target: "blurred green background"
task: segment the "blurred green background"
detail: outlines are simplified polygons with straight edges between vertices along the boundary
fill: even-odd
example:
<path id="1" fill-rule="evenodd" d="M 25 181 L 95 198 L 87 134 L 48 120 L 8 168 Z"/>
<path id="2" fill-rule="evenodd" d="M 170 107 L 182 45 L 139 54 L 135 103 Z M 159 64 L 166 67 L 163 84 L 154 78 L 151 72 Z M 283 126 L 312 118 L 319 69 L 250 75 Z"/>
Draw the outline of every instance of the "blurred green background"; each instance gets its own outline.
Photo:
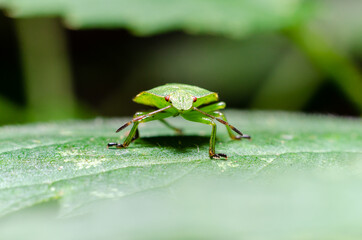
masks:
<path id="1" fill-rule="evenodd" d="M 361 73 L 362 53 L 362 2 L 357 0 L 338 1 L 334 0 L 307 1 L 299 0 L 241 0 L 153 1 L 139 0 L 135 1 L 119 0 L 98 1 L 0 0 L 0 81 L 0 125 L 7 124 L 75 118 L 86 118 L 100 115 L 105 116 L 131 115 L 136 111 L 145 108 L 130 101 L 139 92 L 166 83 L 175 82 L 196 85 L 219 93 L 221 99 L 233 108 L 286 110 L 354 116 L 362 114 L 362 77 Z"/>

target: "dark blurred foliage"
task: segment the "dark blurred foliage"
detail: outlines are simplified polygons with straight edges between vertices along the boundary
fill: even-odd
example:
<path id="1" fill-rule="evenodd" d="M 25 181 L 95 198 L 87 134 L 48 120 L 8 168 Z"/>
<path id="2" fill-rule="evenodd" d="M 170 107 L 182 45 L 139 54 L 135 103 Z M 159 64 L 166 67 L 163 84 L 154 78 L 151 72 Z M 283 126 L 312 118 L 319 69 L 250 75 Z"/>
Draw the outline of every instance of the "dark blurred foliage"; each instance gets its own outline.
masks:
<path id="1" fill-rule="evenodd" d="M 17 41 L 12 20 L 5 17 L 0 11 L 0 30 L 1 34 L 0 43 L 0 51 L 1 55 L 0 60 L 1 69 L 0 73 L 0 77 L 2 85 L 0 89 L 0 96 L 4 97 L 13 102 L 17 104 L 25 105 L 24 86 L 22 81 L 21 66 L 20 67 L 19 51 Z"/>
<path id="2" fill-rule="evenodd" d="M 68 34 L 74 69 L 76 94 L 82 102 L 88 103 L 101 114 L 110 116 L 121 115 L 130 115 L 143 108 L 130 100 L 138 93 L 167 82 L 175 82 L 193 84 L 219 93 L 222 100 L 227 102 L 228 106 L 234 108 L 250 108 L 253 100 L 253 94 L 262 84 L 279 59 L 283 58 L 283 54 L 289 50 L 288 41 L 274 34 L 258 36 L 242 41 L 230 40 L 213 36 L 193 36 L 178 32 L 142 38 L 132 36 L 126 31 L 119 30 L 103 31 L 67 31 Z M 325 81 L 312 97 L 298 110 L 314 113 L 322 113 L 355 116 L 359 115 L 358 111 L 332 81 Z M 276 110 L 288 110 L 288 108 L 282 108 L 275 107 Z M 245 79 L 240 79 L 241 75 Z"/>
<path id="3" fill-rule="evenodd" d="M 82 117 L 132 115 L 135 111 L 147 108 L 133 103 L 131 99 L 139 92 L 170 82 L 185 83 L 199 86 L 219 93 L 220 98 L 231 108 L 301 111 L 313 113 L 322 113 L 351 116 L 359 116 L 361 112 L 348 95 L 340 86 L 311 62 L 304 52 L 280 32 L 259 33 L 240 40 L 210 35 L 192 35 L 178 31 L 143 37 L 136 36 L 125 30 L 72 30 L 64 28 L 57 19 L 54 26 L 58 24 L 64 33 L 71 72 L 72 86 L 68 89 L 74 94 L 77 114 L 68 113 L 46 117 L 46 113 L 38 118 L 29 117 L 27 87 L 29 83 L 24 82 L 24 70 L 21 63 L 21 42 L 24 37 L 19 36 L 19 29 L 25 29 L 29 26 L 17 20 L 9 18 L 2 12 L 0 16 L 0 50 L 1 54 L 0 63 L 0 124 L 7 124 L 23 122 Z M 327 23 L 323 31 L 342 52 L 346 52 L 359 71 L 362 65 L 361 42 L 358 37 L 339 38 L 334 36 L 347 36 L 351 32 L 337 32 L 344 28 L 341 22 L 321 20 Z M 39 86 L 33 91 L 46 92 L 49 86 Z M 359 20 L 350 17 L 344 20 L 345 24 Z M 332 28 L 333 24 L 340 24 L 336 30 Z M 343 16 L 347 16 L 351 8 L 348 8 Z M 41 36 L 34 34 L 34 40 Z M 54 109 L 60 109 L 61 104 Z"/>

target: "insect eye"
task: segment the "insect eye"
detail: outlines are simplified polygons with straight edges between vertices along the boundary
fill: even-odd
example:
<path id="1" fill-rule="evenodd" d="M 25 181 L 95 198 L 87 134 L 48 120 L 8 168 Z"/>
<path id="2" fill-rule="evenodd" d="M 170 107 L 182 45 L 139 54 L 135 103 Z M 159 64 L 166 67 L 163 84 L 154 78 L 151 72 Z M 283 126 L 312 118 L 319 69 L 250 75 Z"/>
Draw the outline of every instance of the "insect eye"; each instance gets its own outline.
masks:
<path id="1" fill-rule="evenodd" d="M 193 97 L 193 102 L 196 102 L 197 101 L 197 97 L 193 96 L 192 99 Z"/>
<path id="2" fill-rule="evenodd" d="M 168 103 L 170 99 L 170 95 L 166 96 L 165 95 L 165 99 Z"/>

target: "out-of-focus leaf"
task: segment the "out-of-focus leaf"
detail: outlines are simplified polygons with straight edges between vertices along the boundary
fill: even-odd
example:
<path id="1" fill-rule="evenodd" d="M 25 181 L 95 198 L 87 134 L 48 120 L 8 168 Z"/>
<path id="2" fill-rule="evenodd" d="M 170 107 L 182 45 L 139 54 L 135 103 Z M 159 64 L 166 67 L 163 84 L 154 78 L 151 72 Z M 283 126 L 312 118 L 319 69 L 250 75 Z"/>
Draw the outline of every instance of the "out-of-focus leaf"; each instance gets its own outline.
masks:
<path id="1" fill-rule="evenodd" d="M 357 109 L 362 113 L 362 96 L 359 89 L 362 89 L 362 75 L 357 65 L 344 52 L 336 50 L 333 45 L 326 36 L 322 35 L 311 26 L 290 29 L 286 32 L 289 37 L 304 53 L 316 67 L 338 84 L 342 91 L 346 94 Z"/>
<path id="2" fill-rule="evenodd" d="M 99 118 L 93 121 L 77 121 L 4 127 L 0 128 L 0 214 L 4 215 L 52 199 L 60 199 L 61 215 L 73 215 L 94 201 L 105 199 L 118 199 L 137 194 L 141 195 L 154 189 L 169 188 L 188 176 L 209 176 L 230 178 L 237 177 L 239 181 L 257 181 L 295 171 L 308 172 L 314 170 L 323 171 L 330 168 L 341 169 L 349 169 L 353 172 L 360 171 L 359 162 L 361 158 L 362 134 L 362 122 L 358 120 L 297 114 L 230 111 L 227 115 L 231 123 L 253 137 L 252 141 L 231 141 L 220 125 L 217 152 L 227 153 L 230 157 L 228 161 L 212 160 L 208 158 L 209 127 L 176 119 L 171 121 L 185 130 L 185 136 L 176 136 L 168 129 L 155 123 L 146 124 L 140 128 L 142 138 L 126 149 L 106 149 L 106 143 L 117 141 L 117 136 L 113 131 L 127 119 L 108 120 Z"/>
<path id="3" fill-rule="evenodd" d="M 15 120 L 17 122 L 24 122 L 25 115 L 21 108 L 8 100 L 0 96 L 0 109 L 1 113 L 0 118 L 0 125 L 10 122 Z"/>
<path id="4" fill-rule="evenodd" d="M 290 26 L 306 19 L 311 11 L 310 2 L 301 0 L 226 0 L 222 1 L 216 0 L 187 0 L 183 1 L 171 0 L 157 0 L 153 1 L 143 0 L 58 0 L 54 1 L 46 0 L 0 0 L 0 5 L 8 11 L 12 16 L 19 17 L 58 16 L 63 17 L 70 26 L 76 28 L 126 28 L 139 34 L 152 34 L 172 30 L 184 30 L 192 32 L 212 33 L 238 37 L 247 35 L 255 32 L 275 30 Z"/>
<path id="5" fill-rule="evenodd" d="M 360 14 L 362 9 L 362 2 L 358 0 L 348 0 L 344 1 L 332 0 L 324 0 L 319 2 L 323 4 L 320 8 L 324 11 L 320 11 L 316 18 L 315 24 L 319 27 L 318 29 L 337 47 L 353 54 L 359 53 L 361 57 L 362 51 L 362 15 Z"/>
<path id="6" fill-rule="evenodd" d="M 28 111 L 28 119 L 33 121 L 67 119 L 68 118 L 73 118 L 78 115 L 75 110 L 76 105 L 72 87 L 72 80 L 65 39 L 64 30 L 57 19 L 44 19 L 17 19 L 16 24 L 18 39 L 21 50 L 23 73 L 26 84 L 26 91 Z"/>
<path id="7" fill-rule="evenodd" d="M 229 121 L 253 137 L 252 141 L 231 141 L 223 127 L 219 126 L 217 151 L 229 154 L 228 161 L 208 159 L 209 126 L 187 122 L 177 117 L 171 122 L 185 131 L 184 136 L 176 136 L 172 131 L 157 123 L 141 125 L 141 138 L 125 149 L 106 150 L 106 143 L 118 140 L 114 130 L 129 119 L 97 119 L 89 121 L 75 121 L 0 127 L 0 215 L 9 214 L 0 220 L 0 239 L 7 239 L 111 239 L 167 239 L 330 239 L 358 239 L 361 234 L 361 218 L 362 210 L 360 206 L 362 177 L 362 120 L 290 113 L 226 111 Z M 63 216 L 73 216 L 82 213 L 87 215 L 57 220 L 53 218 L 59 214 Z M 38 204 L 51 199 L 58 199 L 49 205 Z M 28 211 L 13 212 L 27 207 Z M 126 133 L 121 133 L 123 139 Z"/>
<path id="8" fill-rule="evenodd" d="M 254 94 L 251 106 L 258 109 L 277 109 L 294 110 L 302 109 L 311 98 L 316 91 L 324 81 L 324 80 L 312 65 L 298 52 L 293 49 L 287 52 L 283 59 L 279 63 L 272 74 L 259 85 L 261 85 L 256 94 Z"/>

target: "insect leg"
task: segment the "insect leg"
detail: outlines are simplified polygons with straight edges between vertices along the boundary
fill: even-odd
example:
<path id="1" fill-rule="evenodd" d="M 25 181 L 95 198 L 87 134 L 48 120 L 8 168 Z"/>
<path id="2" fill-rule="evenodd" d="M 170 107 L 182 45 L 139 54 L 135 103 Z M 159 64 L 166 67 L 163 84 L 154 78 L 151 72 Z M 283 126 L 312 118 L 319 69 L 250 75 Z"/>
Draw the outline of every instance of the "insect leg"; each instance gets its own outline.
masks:
<path id="1" fill-rule="evenodd" d="M 108 148 L 110 146 L 115 146 L 118 148 L 124 148 L 126 147 L 132 142 L 139 138 L 139 132 L 138 125 L 140 122 L 136 121 L 138 122 L 134 122 L 134 124 L 131 130 L 123 144 L 111 143 L 108 144 Z M 151 112 L 138 112 L 134 114 L 133 118 L 136 118 L 140 116 L 145 115 Z"/>
<path id="2" fill-rule="evenodd" d="M 135 122 L 137 122 L 149 117 L 151 117 L 151 116 L 164 111 L 172 107 L 172 105 L 170 105 L 164 108 L 153 111 L 141 116 L 139 116 L 126 123 L 116 130 L 116 132 L 118 132 L 122 130 L 131 124 Z"/>
<path id="3" fill-rule="evenodd" d="M 136 121 L 138 122 L 134 122 L 134 124 L 131 130 L 126 139 L 123 143 L 124 144 L 112 143 L 108 143 L 107 147 L 117 146 L 115 147 L 118 148 L 124 148 L 128 147 L 129 144 L 133 141 L 139 137 L 138 126 L 140 122 Z"/>
<path id="4" fill-rule="evenodd" d="M 163 112 L 158 111 L 156 115 L 156 113 L 152 112 L 148 113 L 149 112 L 137 112 L 134 119 L 138 119 L 139 120 L 133 122 L 133 126 L 131 130 L 123 144 L 111 143 L 108 144 L 108 147 L 115 146 L 118 148 L 126 148 L 132 141 L 136 140 L 139 136 L 139 132 L 138 127 L 139 123 L 144 122 L 146 122 L 156 120 L 160 120 L 169 117 L 173 115 L 173 113 Z M 151 115 L 151 113 L 154 113 L 154 114 Z M 143 117 L 143 116 L 147 116 L 148 117 Z"/>
<path id="5" fill-rule="evenodd" d="M 138 128 L 137 128 L 134 136 L 131 141 L 132 142 L 139 138 L 140 137 L 139 130 Z M 150 111 L 146 112 L 136 112 L 133 117 L 134 118 L 150 113 Z"/>
<path id="6" fill-rule="evenodd" d="M 137 121 L 135 122 L 134 122 L 133 126 L 130 132 L 125 140 L 121 146 L 118 146 L 117 144 L 117 148 L 124 148 L 128 147 L 128 146 L 131 142 L 137 138 L 136 135 L 140 134 L 138 132 L 138 126 L 140 122 L 141 121 Z"/>
<path id="7" fill-rule="evenodd" d="M 168 127 L 175 131 L 179 134 L 182 134 L 182 130 L 171 125 L 163 119 L 170 117 L 174 115 L 173 113 L 163 112 L 161 112 L 157 114 L 150 117 L 146 118 L 140 122 L 146 122 L 155 120 L 159 120 Z M 149 112 L 136 112 L 133 117 L 135 118 L 151 113 Z M 136 133 L 132 141 L 137 140 L 135 139 L 139 138 L 139 131 L 137 127 Z"/>
<path id="8" fill-rule="evenodd" d="M 162 113 L 158 113 L 158 114 L 148 118 L 145 119 L 141 122 L 146 122 L 155 120 L 159 120 L 164 124 L 171 129 L 175 131 L 179 134 L 182 134 L 182 130 L 173 126 L 163 119 L 170 117 L 174 115 L 173 113 L 163 112 Z M 134 115 L 134 119 L 135 118 L 142 115 L 148 114 L 150 112 L 138 112 Z"/>
<path id="9" fill-rule="evenodd" d="M 249 138 L 249 136 L 245 135 L 235 135 L 229 125 L 225 125 L 226 128 L 231 139 L 236 140 L 240 140 L 242 138 Z M 226 116 L 222 113 L 218 111 L 215 111 L 211 113 L 210 114 L 216 117 L 219 117 L 226 122 L 227 122 L 227 120 Z"/>
<path id="10" fill-rule="evenodd" d="M 163 119 L 160 119 L 161 122 L 168 127 L 173 130 L 176 131 L 177 134 L 182 134 L 182 130 L 173 126 Z"/>
<path id="11" fill-rule="evenodd" d="M 226 116 L 222 113 L 216 110 L 224 109 L 226 106 L 225 102 L 219 102 L 203 107 L 201 107 L 200 110 L 209 114 L 215 117 L 219 117 L 226 122 L 227 122 Z M 239 139 L 243 138 L 239 135 L 235 135 L 232 130 L 228 125 L 225 125 L 226 128 L 231 139 L 241 140 Z"/>
<path id="12" fill-rule="evenodd" d="M 201 111 L 206 112 L 212 112 L 218 110 L 224 109 L 226 107 L 226 103 L 224 102 L 216 102 L 218 103 L 214 103 L 200 108 Z"/>
<path id="13" fill-rule="evenodd" d="M 216 133 L 216 126 L 215 122 L 211 119 L 207 117 L 202 115 L 199 113 L 198 113 L 193 112 L 181 115 L 181 116 L 187 120 L 201 123 L 210 125 L 212 126 L 212 130 L 210 139 L 209 152 L 209 157 L 212 159 L 219 159 L 224 158 L 222 159 L 227 159 L 227 155 L 222 153 L 215 153 Z"/>
<path id="14" fill-rule="evenodd" d="M 230 124 L 225 120 L 218 118 L 197 108 L 195 107 L 193 107 L 194 110 L 204 115 L 216 120 L 221 123 L 229 127 L 230 129 L 239 134 L 239 136 L 236 136 L 236 139 L 244 138 L 251 139 L 251 137 L 247 135 L 245 135 L 236 128 Z"/>

